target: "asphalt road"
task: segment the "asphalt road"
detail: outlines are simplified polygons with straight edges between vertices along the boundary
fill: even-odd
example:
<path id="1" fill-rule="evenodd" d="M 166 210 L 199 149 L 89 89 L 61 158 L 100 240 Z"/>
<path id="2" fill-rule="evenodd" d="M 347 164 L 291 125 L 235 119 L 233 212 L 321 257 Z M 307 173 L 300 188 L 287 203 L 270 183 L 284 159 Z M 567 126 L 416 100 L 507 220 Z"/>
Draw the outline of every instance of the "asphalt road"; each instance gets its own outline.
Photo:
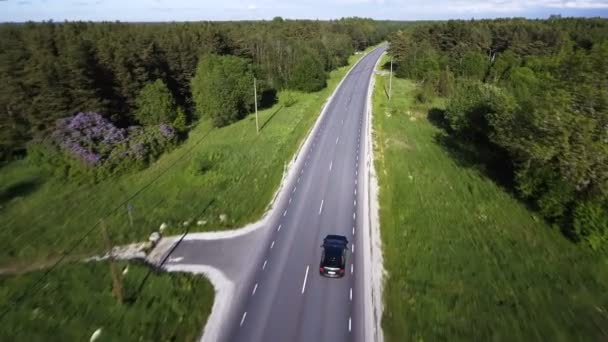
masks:
<path id="1" fill-rule="evenodd" d="M 357 250 L 358 231 L 362 225 L 363 162 L 365 154 L 365 118 L 368 87 L 377 60 L 385 48 L 381 47 L 364 57 L 344 80 L 332 99 L 308 149 L 301 151 L 299 158 L 306 158 L 297 170 L 298 174 L 286 187 L 291 194 L 282 197 L 269 221 L 268 233 L 260 244 L 243 246 L 257 251 L 258 260 L 250 274 L 239 286 L 243 290 L 234 309 L 234 321 L 228 323 L 228 340 L 248 342 L 297 341 L 364 341 L 365 314 L 363 307 L 363 268 L 362 253 Z M 322 240 L 328 234 L 339 234 L 348 237 L 350 251 L 347 258 L 346 275 L 338 280 L 319 276 L 319 266 Z"/>

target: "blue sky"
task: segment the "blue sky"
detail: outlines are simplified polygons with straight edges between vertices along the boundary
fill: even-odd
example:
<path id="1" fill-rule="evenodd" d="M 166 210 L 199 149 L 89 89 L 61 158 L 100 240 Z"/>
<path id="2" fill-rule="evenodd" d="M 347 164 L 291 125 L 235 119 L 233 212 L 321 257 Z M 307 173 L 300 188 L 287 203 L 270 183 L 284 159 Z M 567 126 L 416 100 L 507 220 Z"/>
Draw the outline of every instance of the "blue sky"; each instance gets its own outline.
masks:
<path id="1" fill-rule="evenodd" d="M 521 17 L 544 18 L 551 14 L 560 14 L 564 16 L 595 16 L 608 17 L 608 0 L 454 0 L 294 0 L 290 1 L 282 0 L 0 0 L 0 21 L 52 20 L 56 21 L 71 20 L 79 20 L 162 21 L 231 20 L 269 19 L 278 16 L 286 18 L 328 19 L 349 16 L 369 17 L 377 19 L 414 20 L 460 18 L 468 19 L 472 18 Z"/>

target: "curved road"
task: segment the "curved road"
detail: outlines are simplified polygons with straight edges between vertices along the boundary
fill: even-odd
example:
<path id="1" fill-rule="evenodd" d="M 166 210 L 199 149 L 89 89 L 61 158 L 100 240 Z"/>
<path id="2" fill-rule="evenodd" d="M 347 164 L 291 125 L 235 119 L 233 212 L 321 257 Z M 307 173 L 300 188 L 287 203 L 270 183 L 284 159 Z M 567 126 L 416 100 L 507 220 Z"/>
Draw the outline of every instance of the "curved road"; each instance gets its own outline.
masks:
<path id="1" fill-rule="evenodd" d="M 270 232 L 262 245 L 249 247 L 259 249 L 259 261 L 245 284 L 240 284 L 246 293 L 236 306 L 233 323 L 229 323 L 229 341 L 257 342 L 288 341 L 363 341 L 365 337 L 365 320 L 369 320 L 372 313 L 364 311 L 363 253 L 358 250 L 359 230 L 362 226 L 363 204 L 363 192 L 366 120 L 365 116 L 368 87 L 376 62 L 386 47 L 380 47 L 368 54 L 352 69 L 336 92 L 318 126 L 313 132 L 313 140 L 306 150 L 301 151 L 299 158 L 306 158 L 297 170 L 298 174 L 286 187 L 290 193 L 277 204 L 275 214 L 268 220 Z M 337 280 L 319 276 L 319 265 L 322 239 L 328 234 L 345 235 L 349 240 L 350 251 L 347 258 L 346 276 Z"/>

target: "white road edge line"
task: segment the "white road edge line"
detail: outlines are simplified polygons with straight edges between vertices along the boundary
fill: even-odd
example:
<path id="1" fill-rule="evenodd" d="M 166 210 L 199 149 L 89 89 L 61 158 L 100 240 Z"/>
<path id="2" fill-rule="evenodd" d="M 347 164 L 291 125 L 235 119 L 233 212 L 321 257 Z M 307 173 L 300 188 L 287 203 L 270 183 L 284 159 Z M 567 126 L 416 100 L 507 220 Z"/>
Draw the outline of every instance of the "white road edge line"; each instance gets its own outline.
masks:
<path id="1" fill-rule="evenodd" d="M 302 288 L 301 293 L 304 294 L 307 280 L 307 276 L 309 271 L 309 265 L 307 265 L 306 271 L 304 279 Z"/>
<path id="2" fill-rule="evenodd" d="M 252 292 L 252 296 L 255 295 L 258 285 L 258 283 L 256 283 L 254 287 Z M 351 297 L 352 295 L 352 288 L 351 290 Z"/>
<path id="3" fill-rule="evenodd" d="M 321 204 L 319 210 L 319 215 L 321 215 L 323 207 L 324 201 L 323 199 L 321 202 Z"/>
<path id="4" fill-rule="evenodd" d="M 248 312 L 244 312 L 244 313 L 240 322 L 240 326 L 242 326 L 245 320 L 247 313 Z"/>

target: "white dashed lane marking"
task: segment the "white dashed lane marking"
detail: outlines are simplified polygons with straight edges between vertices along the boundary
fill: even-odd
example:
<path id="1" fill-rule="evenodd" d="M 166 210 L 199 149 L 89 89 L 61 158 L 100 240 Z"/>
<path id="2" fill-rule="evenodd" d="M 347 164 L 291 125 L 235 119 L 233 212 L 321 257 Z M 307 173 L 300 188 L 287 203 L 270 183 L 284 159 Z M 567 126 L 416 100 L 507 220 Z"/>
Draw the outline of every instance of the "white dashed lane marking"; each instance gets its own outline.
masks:
<path id="1" fill-rule="evenodd" d="M 248 312 L 244 312 L 244 313 L 240 322 L 240 326 L 242 326 L 245 320 L 247 313 Z"/>
<path id="2" fill-rule="evenodd" d="M 309 269 L 309 265 L 307 265 L 307 266 L 304 279 L 302 287 L 302 289 L 301 293 L 304 294 L 307 280 L 307 277 Z"/>
<path id="3" fill-rule="evenodd" d="M 264 270 L 266 266 L 267 262 L 267 260 L 265 260 L 262 267 L 262 270 Z"/>
<path id="4" fill-rule="evenodd" d="M 275 241 L 272 241 L 270 248 L 272 249 L 274 247 Z"/>
<path id="5" fill-rule="evenodd" d="M 324 200 L 322 200 L 321 203 L 319 210 L 319 216 L 322 212 L 324 202 Z"/>
<path id="6" fill-rule="evenodd" d="M 277 231 L 280 231 L 282 226 L 281 224 L 277 227 Z"/>
<path id="7" fill-rule="evenodd" d="M 252 296 L 255 295 L 258 285 L 258 283 L 256 283 L 254 287 L 252 292 Z M 351 290 L 352 292 L 352 289 Z M 351 294 L 352 296 L 352 293 Z"/>

